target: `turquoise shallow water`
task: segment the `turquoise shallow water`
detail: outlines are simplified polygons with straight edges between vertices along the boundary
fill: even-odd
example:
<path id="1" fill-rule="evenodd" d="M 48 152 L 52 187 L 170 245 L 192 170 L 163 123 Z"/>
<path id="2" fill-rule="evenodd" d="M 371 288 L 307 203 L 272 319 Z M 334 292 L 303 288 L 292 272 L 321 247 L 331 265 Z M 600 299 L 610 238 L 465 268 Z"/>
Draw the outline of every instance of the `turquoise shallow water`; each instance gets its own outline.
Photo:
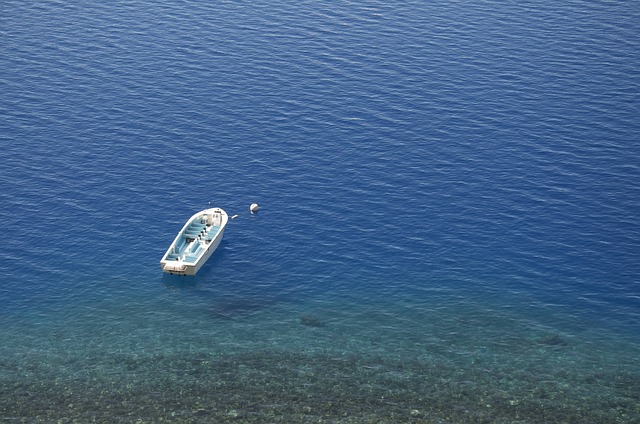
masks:
<path id="1" fill-rule="evenodd" d="M 620 2 L 511 2 L 295 3 L 267 0 L 250 3 L 177 1 L 100 3 L 78 2 L 4 3 L 0 17 L 0 304 L 0 422 L 213 422 L 630 423 L 640 421 L 640 285 L 640 199 L 637 6 Z M 229 223 L 222 244 L 195 278 L 163 276 L 158 261 L 186 219 L 211 203 L 239 217 Z M 263 205 L 258 215 L 247 212 L 253 201 Z"/>

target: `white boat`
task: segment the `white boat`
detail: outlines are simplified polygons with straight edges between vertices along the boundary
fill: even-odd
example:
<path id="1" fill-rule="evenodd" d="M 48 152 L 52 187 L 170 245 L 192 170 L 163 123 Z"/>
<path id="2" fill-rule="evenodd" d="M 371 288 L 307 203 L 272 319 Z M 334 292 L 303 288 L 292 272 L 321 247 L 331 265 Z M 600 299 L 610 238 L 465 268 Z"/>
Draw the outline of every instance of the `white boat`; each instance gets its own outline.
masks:
<path id="1" fill-rule="evenodd" d="M 195 275 L 201 267 L 210 257 L 222 240 L 225 227 L 228 221 L 228 214 L 220 208 L 211 208 L 199 212 L 193 215 L 182 228 L 171 245 L 162 258 L 160 262 L 162 270 L 167 273 L 182 275 Z"/>

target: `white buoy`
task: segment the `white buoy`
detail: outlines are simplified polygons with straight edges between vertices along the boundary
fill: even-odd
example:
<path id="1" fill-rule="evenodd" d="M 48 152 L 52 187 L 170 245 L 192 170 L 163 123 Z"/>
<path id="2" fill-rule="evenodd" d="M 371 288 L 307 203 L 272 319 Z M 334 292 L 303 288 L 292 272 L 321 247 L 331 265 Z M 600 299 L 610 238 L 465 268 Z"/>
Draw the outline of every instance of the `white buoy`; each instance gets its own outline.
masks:
<path id="1" fill-rule="evenodd" d="M 260 208 L 258 204 L 256 203 L 252 203 L 254 204 L 251 204 L 249 209 L 252 214 L 257 212 Z"/>
<path id="2" fill-rule="evenodd" d="M 234 219 L 238 217 L 238 215 L 236 214 L 232 216 L 231 219 Z"/>

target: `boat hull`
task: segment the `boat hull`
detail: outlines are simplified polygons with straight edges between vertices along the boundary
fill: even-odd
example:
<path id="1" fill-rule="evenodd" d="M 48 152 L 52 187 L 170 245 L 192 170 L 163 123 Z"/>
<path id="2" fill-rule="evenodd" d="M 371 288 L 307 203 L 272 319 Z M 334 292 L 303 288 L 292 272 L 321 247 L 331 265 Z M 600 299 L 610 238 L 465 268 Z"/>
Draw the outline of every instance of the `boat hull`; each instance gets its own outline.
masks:
<path id="1" fill-rule="evenodd" d="M 182 228 L 160 262 L 162 271 L 173 275 L 195 275 L 218 247 L 223 237 L 228 218 L 227 214 L 221 208 L 211 208 L 199 212 L 193 215 Z"/>

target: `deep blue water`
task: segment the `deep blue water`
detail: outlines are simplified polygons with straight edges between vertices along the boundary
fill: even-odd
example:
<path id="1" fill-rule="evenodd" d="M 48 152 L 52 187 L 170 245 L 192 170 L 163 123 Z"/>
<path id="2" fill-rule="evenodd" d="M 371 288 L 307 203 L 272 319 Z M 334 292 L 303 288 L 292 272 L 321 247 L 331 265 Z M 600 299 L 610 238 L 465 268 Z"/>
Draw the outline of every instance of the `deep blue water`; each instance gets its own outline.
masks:
<path id="1" fill-rule="evenodd" d="M 137 1 L 106 2 L 49 0 L 37 2 L 4 1 L 0 8 L 0 355 L 0 421 L 78 419 L 117 422 L 168 419 L 210 422 L 248 420 L 301 422 L 322 418 L 339 422 L 514 422 L 633 422 L 640 418 L 640 223 L 640 73 L 640 9 L 636 3 L 614 1 L 336 2 L 260 0 L 251 2 Z M 185 219 L 212 204 L 239 216 L 228 225 L 222 245 L 194 279 L 163 276 L 158 262 Z M 181 383 L 202 388 L 202 394 L 176 395 Z M 300 397 L 285 397 L 271 381 L 279 381 Z M 206 364 L 242 364 L 242 368 L 201 368 Z M 255 216 L 247 211 L 254 201 L 263 207 Z"/>

